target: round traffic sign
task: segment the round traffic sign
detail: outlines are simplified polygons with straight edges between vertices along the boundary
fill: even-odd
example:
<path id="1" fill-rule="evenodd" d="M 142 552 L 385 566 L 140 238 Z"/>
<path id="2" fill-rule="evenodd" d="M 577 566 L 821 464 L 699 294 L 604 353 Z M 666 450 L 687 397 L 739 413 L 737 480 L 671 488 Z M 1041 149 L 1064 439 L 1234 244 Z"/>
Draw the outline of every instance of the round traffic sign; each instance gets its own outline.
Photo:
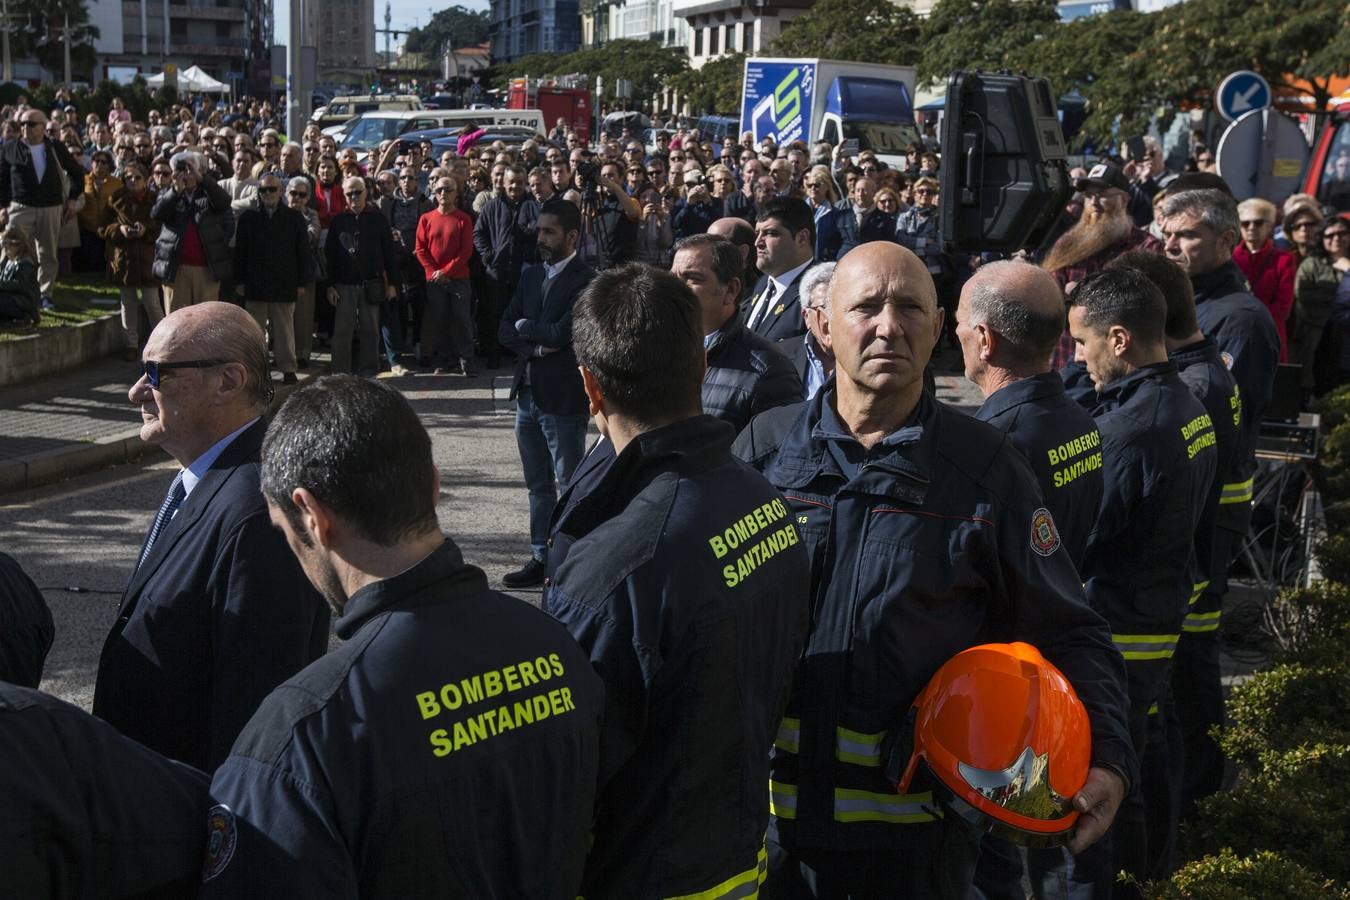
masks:
<path id="1" fill-rule="evenodd" d="M 1229 121 L 1233 121 L 1250 112 L 1266 108 L 1272 104 L 1272 93 L 1269 83 L 1258 73 L 1247 70 L 1241 70 L 1230 74 L 1223 79 L 1214 95 L 1216 111 Z"/>

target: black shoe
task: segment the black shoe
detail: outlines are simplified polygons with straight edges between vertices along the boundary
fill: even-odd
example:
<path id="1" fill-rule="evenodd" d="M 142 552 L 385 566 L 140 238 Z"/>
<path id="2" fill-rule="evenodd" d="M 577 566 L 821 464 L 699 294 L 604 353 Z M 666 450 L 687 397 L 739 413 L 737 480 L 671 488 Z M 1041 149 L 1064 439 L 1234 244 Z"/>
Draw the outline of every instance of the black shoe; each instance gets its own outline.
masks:
<path id="1" fill-rule="evenodd" d="M 502 577 L 502 584 L 509 588 L 518 588 L 541 586 L 544 580 L 545 567 L 543 562 L 533 558 L 519 570 L 507 574 Z"/>
<path id="2" fill-rule="evenodd" d="M 469 360 L 461 358 L 459 365 L 459 374 L 463 377 L 474 377 L 477 373 L 470 365 Z"/>
<path id="3" fill-rule="evenodd" d="M 283 373 L 282 383 L 285 385 L 292 385 L 298 383 L 297 373 Z"/>

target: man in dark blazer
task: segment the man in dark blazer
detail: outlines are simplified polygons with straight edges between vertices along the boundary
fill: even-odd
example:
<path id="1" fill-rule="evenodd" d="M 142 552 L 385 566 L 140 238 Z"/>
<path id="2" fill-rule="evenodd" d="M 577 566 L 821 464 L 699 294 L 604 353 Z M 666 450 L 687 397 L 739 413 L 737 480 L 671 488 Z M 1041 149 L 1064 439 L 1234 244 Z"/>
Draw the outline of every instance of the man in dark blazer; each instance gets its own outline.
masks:
<path id="1" fill-rule="evenodd" d="M 520 570 L 505 575 L 503 584 L 514 589 L 543 583 L 549 517 L 559 491 L 565 486 L 584 454 L 588 406 L 572 346 L 571 329 L 573 301 L 596 274 L 575 255 L 581 224 L 579 207 L 564 200 L 549 200 L 540 210 L 537 228 L 539 264 L 526 267 L 499 324 L 498 341 L 516 354 L 517 362 L 509 396 L 517 401 L 515 432 L 529 495 L 531 558 Z"/>
<path id="2" fill-rule="evenodd" d="M 265 429 L 262 417 L 272 396 L 264 338 L 260 328 L 242 308 L 222 302 L 206 302 L 171 313 L 154 329 L 144 350 L 143 373 L 128 394 L 141 409 L 143 441 L 163 447 L 181 465 L 142 548 L 100 658 L 92 711 L 128 736 L 165 755 L 209 772 L 224 760 L 234 740 L 267 693 L 326 651 L 329 614 L 280 534 L 272 526 L 259 484 L 260 450 Z"/>
<path id="3" fill-rule="evenodd" d="M 812 213 L 805 201 L 788 197 L 774 197 L 765 203 L 756 222 L 756 266 L 763 274 L 751 298 L 743 307 L 747 327 L 760 336 L 779 342 L 804 335 L 806 329 L 799 307 L 799 281 L 814 259 L 815 231 Z"/>

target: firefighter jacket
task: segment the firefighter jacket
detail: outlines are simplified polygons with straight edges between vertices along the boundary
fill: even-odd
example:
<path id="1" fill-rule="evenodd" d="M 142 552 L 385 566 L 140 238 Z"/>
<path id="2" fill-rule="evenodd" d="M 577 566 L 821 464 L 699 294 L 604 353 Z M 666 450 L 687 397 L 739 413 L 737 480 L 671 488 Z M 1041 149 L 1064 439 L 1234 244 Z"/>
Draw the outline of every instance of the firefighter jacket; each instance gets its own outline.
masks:
<path id="1" fill-rule="evenodd" d="M 941 811 L 929 792 L 899 794 L 883 773 L 883 743 L 902 726 L 912 702 L 942 664 L 963 649 L 986 642 L 1026 641 L 1038 647 L 1070 680 L 1090 713 L 1094 764 L 1115 770 L 1130 786 L 1137 766 L 1126 729 L 1124 672 L 1105 623 L 1085 602 L 1081 583 L 1027 463 L 1002 432 L 923 396 L 911 421 L 866 452 L 841 424 L 833 408 L 834 382 L 830 382 L 789 422 L 781 408 L 762 415 L 767 432 L 738 440 L 746 455 L 758 458 L 768 480 L 783 492 L 812 561 L 812 626 L 772 757 L 770 840 L 786 848 L 898 852 L 903 848 L 933 847 Z"/>
<path id="2" fill-rule="evenodd" d="M 1040 486 L 1045 505 L 1051 512 L 1075 568 L 1081 568 L 1087 539 L 1094 525 L 1102 492 L 1100 436 L 1091 415 L 1067 395 L 1059 373 L 1049 372 L 1017 380 L 988 396 L 974 417 L 1003 431 L 1028 460 Z"/>
<path id="3" fill-rule="evenodd" d="M 1179 377 L 1201 403 L 1210 417 L 1216 436 L 1216 472 L 1201 515 L 1196 537 L 1196 554 L 1194 584 L 1183 626 L 1183 632 L 1210 633 L 1218 629 L 1224 591 L 1210 591 L 1211 583 L 1226 584 L 1230 545 L 1226 542 L 1215 542 L 1215 531 L 1225 485 L 1240 481 L 1247 475 L 1246 461 L 1239 456 L 1242 438 L 1241 425 L 1243 414 L 1240 390 L 1212 339 L 1204 339 L 1169 353 L 1169 358 L 1177 365 Z"/>
<path id="4" fill-rule="evenodd" d="M 1280 352 L 1279 336 L 1269 312 L 1263 304 L 1247 290 L 1245 279 L 1236 263 L 1229 261 L 1215 271 L 1191 277 L 1199 328 L 1214 341 L 1222 359 L 1237 383 L 1243 408 L 1243 420 L 1240 426 L 1237 468 L 1222 485 L 1218 526 L 1245 535 L 1250 520 L 1257 435 L 1264 412 L 1271 399 Z"/>
<path id="5" fill-rule="evenodd" d="M 1082 574 L 1090 604 L 1108 620 L 1112 640 L 1126 662 L 1131 705 L 1136 711 L 1149 709 L 1162 695 L 1193 587 L 1195 538 L 1217 468 L 1217 437 L 1209 414 L 1178 376 L 1176 363 L 1170 361 L 1142 367 L 1104 387 L 1095 419 L 1102 436 L 1104 492 L 1096 526 L 1089 540 Z"/>
<path id="6" fill-rule="evenodd" d="M 256 712 L 212 782 L 203 897 L 401 898 L 415 896 L 570 899 L 576 897 L 593 809 L 603 689 L 585 656 L 557 623 L 525 602 L 489 590 L 484 572 L 464 563 L 457 547 L 448 540 L 411 569 L 355 591 L 334 627 L 344 642 L 275 690 Z"/>
<path id="7" fill-rule="evenodd" d="M 600 481 L 559 520 L 557 530 L 573 538 L 568 555 L 546 586 L 544 608 L 559 619 L 588 653 L 606 688 L 599 797 L 582 892 L 585 897 L 742 897 L 754 892 L 766 868 L 764 836 L 768 818 L 768 752 L 781 721 L 792 669 L 805 638 L 809 580 L 808 559 L 792 514 L 768 482 L 729 453 L 734 430 L 712 417 L 700 416 L 649 430 L 625 446 Z"/>

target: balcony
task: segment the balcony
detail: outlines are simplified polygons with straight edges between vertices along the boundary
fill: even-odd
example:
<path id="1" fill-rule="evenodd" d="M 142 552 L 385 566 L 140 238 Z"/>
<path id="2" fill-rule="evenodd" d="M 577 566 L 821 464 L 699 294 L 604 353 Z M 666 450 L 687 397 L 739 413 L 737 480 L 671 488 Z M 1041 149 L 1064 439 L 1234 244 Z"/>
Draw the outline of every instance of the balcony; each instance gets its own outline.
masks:
<path id="1" fill-rule="evenodd" d="M 190 4 L 170 3 L 169 12 L 171 18 L 188 18 L 202 20 L 234 21 L 243 22 L 246 18 L 246 11 L 243 6 L 223 7 L 212 4 Z M 141 7 L 140 3 L 123 0 L 122 11 L 124 18 L 139 22 Z M 163 3 L 146 3 L 147 18 L 158 21 L 163 21 Z"/>

